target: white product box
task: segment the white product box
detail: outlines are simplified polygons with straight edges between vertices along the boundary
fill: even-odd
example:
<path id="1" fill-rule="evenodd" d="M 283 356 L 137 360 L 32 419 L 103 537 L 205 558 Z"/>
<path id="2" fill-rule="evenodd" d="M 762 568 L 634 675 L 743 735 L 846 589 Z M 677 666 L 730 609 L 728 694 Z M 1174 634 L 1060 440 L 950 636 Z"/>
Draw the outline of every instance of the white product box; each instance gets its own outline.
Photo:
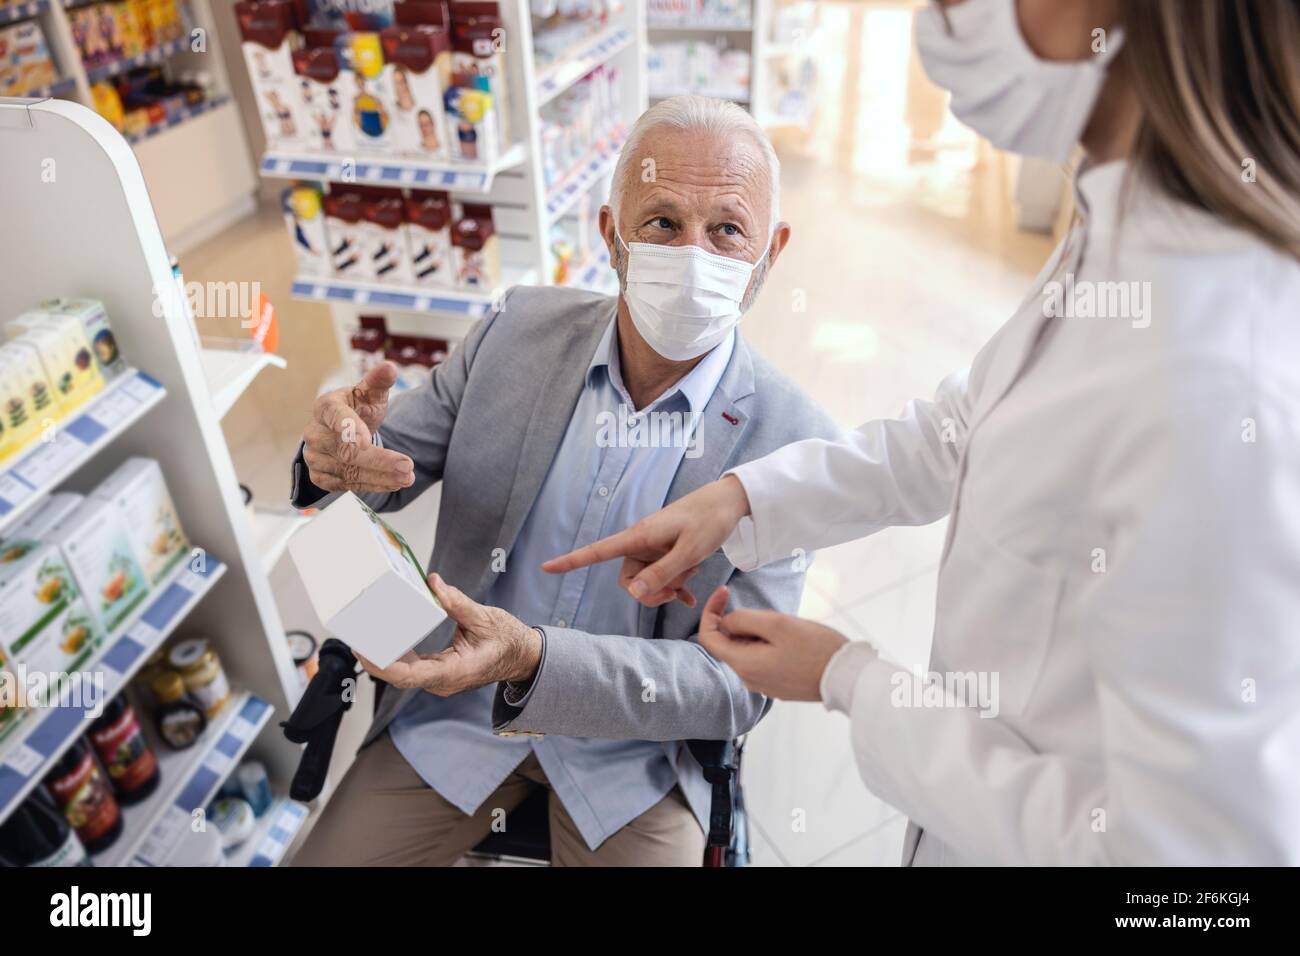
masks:
<path id="1" fill-rule="evenodd" d="M 6 543 L 4 551 L 11 559 L 0 563 L 0 633 L 9 668 L 24 664 L 29 672 L 62 673 L 79 669 L 102 642 L 104 633 L 84 602 L 76 579 L 59 547 L 54 544 L 15 539 Z"/>
<path id="2" fill-rule="evenodd" d="M 185 558 L 189 548 L 189 543 L 170 495 L 160 466 L 156 460 L 134 456 L 126 460 L 92 492 L 92 497 L 111 502 L 118 511 L 130 537 L 136 559 L 143 571 L 150 586 L 156 586 Z"/>
<path id="3" fill-rule="evenodd" d="M 84 499 L 83 495 L 72 492 L 58 492 L 50 495 L 39 504 L 34 512 L 22 521 L 5 540 L 26 539 L 38 541 L 44 540 L 51 530 L 79 506 Z M 0 562 L 5 559 L 0 555 Z"/>
<path id="4" fill-rule="evenodd" d="M 104 306 L 97 300 L 78 298 L 56 298 L 40 302 L 38 308 L 46 312 L 74 316 L 81 322 L 97 364 L 105 380 L 110 381 L 126 371 L 126 364 L 121 354 Z"/>
<path id="5" fill-rule="evenodd" d="M 428 27 L 398 27 L 382 30 L 385 62 L 392 64 L 389 99 L 394 108 L 392 121 L 394 148 L 398 153 L 434 160 L 446 160 L 450 154 L 444 103 L 444 92 L 449 85 L 451 69 L 450 43 L 446 32 Z"/>
<path id="6" fill-rule="evenodd" d="M 390 665 L 414 647 L 444 621 L 447 616 L 428 587 L 422 567 L 404 540 L 355 495 L 346 492 L 305 525 L 289 542 L 289 549 L 315 611 L 327 630 L 381 668 Z"/>
<path id="7" fill-rule="evenodd" d="M 406 202 L 406 222 L 404 228 L 412 279 L 415 284 L 423 286 L 450 288 L 454 285 L 454 273 L 451 248 L 451 230 L 452 212 L 449 199 L 445 193 L 412 190 Z"/>
<path id="8" fill-rule="evenodd" d="M 303 113 L 298 77 L 294 68 L 292 53 L 299 42 L 291 6 L 280 3 L 238 3 L 235 7 L 243 41 L 241 45 L 268 148 L 290 148 L 311 143 L 306 128 L 307 117 Z"/>
<path id="9" fill-rule="evenodd" d="M 405 210 L 403 197 L 395 191 L 393 196 L 368 200 L 365 205 L 365 215 L 363 225 L 363 249 L 369 264 L 368 268 L 376 280 L 395 285 L 410 285 L 414 282 L 404 231 Z"/>
<path id="10" fill-rule="evenodd" d="M 114 502 L 92 497 L 86 499 L 49 532 L 49 540 L 60 547 L 99 629 L 107 635 L 113 635 L 145 599 L 150 589 L 146 576 L 135 556 L 135 550 L 124 519 Z"/>
<path id="11" fill-rule="evenodd" d="M 305 184 L 298 184 L 282 191 L 281 202 L 286 224 L 292 237 L 300 274 L 314 276 L 330 276 L 332 272 L 322 193 L 317 186 Z"/>
<path id="12" fill-rule="evenodd" d="M 358 151 L 388 153 L 393 147 L 392 67 L 384 62 L 379 35 L 374 32 L 352 32 L 347 35 L 342 47 L 348 75 L 340 76 L 345 118 L 350 118 L 352 139 Z"/>
<path id="13" fill-rule="evenodd" d="M 367 281 L 374 278 L 365 250 L 363 217 L 364 201 L 359 193 L 335 192 L 326 195 L 323 200 L 325 219 L 325 232 L 328 240 L 330 267 L 331 272 L 335 277 L 357 281 Z"/>

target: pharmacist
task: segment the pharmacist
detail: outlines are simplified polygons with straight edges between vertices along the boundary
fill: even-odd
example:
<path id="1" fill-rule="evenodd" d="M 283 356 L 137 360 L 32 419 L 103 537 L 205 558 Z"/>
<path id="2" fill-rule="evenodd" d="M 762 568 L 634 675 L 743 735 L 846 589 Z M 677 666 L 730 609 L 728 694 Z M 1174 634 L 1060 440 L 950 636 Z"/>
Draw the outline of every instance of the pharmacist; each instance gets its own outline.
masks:
<path id="1" fill-rule="evenodd" d="M 825 626 L 765 609 L 723 610 L 725 591 L 707 600 L 700 642 L 735 668 L 751 689 L 784 699 L 817 701 L 849 715 L 858 768 L 870 789 L 911 818 L 903 859 L 920 863 L 1300 864 L 1300 321 L 1300 168 L 1295 157 L 1300 95 L 1294 67 L 1300 24 L 1295 5 L 1153 0 L 1122 5 L 1101 0 L 967 0 L 918 12 L 917 39 L 927 72 L 951 93 L 954 113 L 1000 148 L 1064 161 L 1079 138 L 1087 155 L 1075 185 L 1079 217 L 1021 308 L 964 371 L 942 382 L 933 401 L 914 401 L 900 419 L 867 423 L 845 441 L 805 441 L 737 469 L 623 533 L 548 565 L 558 573 L 621 555 L 628 591 L 652 606 L 671 601 L 691 570 L 721 547 L 738 567 L 752 568 L 896 526 L 950 520 L 939 576 L 929 687 L 917 694 L 910 676 Z M 1066 275 L 1079 288 L 1147 283 L 1150 314 L 1053 319 L 1045 303 Z M 970 691 L 988 674 L 999 678 L 993 707 Z"/>
<path id="2" fill-rule="evenodd" d="M 600 211 L 601 231 L 625 292 L 615 298 L 572 289 L 516 287 L 424 384 L 387 404 L 393 366 L 373 368 L 358 386 L 319 399 L 295 468 L 295 504 L 318 503 L 324 493 L 351 489 L 380 511 L 400 508 L 437 481 L 443 486 L 431 582 L 450 619 L 413 653 L 385 670 L 368 669 L 388 684 L 366 742 L 296 861 L 305 864 L 451 864 L 488 834 L 497 818 L 539 787 L 549 788 L 553 863 L 700 865 L 711 790 L 682 740 L 730 738 L 753 727 L 769 705 L 695 642 L 700 613 L 690 600 L 656 612 L 643 609 L 621 589 L 613 565 L 555 577 L 541 571 L 544 559 L 623 528 L 721 475 L 731 463 L 753 460 L 797 439 L 835 436 L 833 425 L 804 395 L 752 351 L 735 329 L 790 236 L 778 213 L 779 166 L 771 146 L 748 113 L 731 103 L 677 96 L 644 113 L 630 133 L 616 166 L 611 204 Z M 804 571 L 789 564 L 740 573 L 720 554 L 698 571 L 707 588 L 726 583 L 746 606 L 791 612 L 798 608 Z M 657 175 L 647 183 L 640 172 L 653 157 Z M 648 417 L 654 429 L 621 426 Z"/>

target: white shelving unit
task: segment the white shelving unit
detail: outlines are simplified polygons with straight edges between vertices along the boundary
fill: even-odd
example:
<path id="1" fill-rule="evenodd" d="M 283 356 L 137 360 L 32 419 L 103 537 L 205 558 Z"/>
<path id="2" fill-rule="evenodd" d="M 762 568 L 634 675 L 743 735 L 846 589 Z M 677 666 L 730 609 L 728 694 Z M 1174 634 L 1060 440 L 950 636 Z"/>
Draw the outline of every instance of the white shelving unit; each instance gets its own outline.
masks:
<path id="1" fill-rule="evenodd" d="M 197 745 L 179 753 L 159 753 L 163 779 L 151 800 L 125 811 L 126 832 L 95 861 L 99 864 L 158 859 L 168 848 L 168 820 L 201 808 L 245 750 L 266 764 L 275 791 L 286 792 L 300 752 L 269 725 L 273 715 L 287 716 L 302 691 L 265 569 L 257 533 L 244 505 L 185 298 L 153 295 L 175 281 L 137 152 L 100 116 L 79 104 L 62 100 L 0 100 L 0 223 L 0 316 L 14 316 L 41 298 L 82 295 L 103 300 L 122 352 L 137 369 L 56 429 L 54 441 L 41 444 L 0 472 L 0 533 L 55 489 L 87 491 L 130 455 L 144 455 L 159 461 L 186 532 L 199 550 L 108 643 L 90 667 L 103 673 L 108 694 L 120 691 L 154 650 L 175 634 L 203 634 L 210 639 L 237 694 Z M 86 713 L 60 708 L 31 713 L 0 748 L 0 820 L 4 820 L 88 726 Z M 40 185 L 39 171 L 50 158 L 58 165 L 57 184 Z"/>
<path id="2" fill-rule="evenodd" d="M 165 64 L 211 77 L 211 94 L 205 103 L 182 110 L 163 124 L 126 138 L 135 148 L 169 251 L 179 255 L 254 211 L 257 182 L 244 129 L 230 94 L 230 85 L 213 20 L 211 0 L 177 0 L 188 9 L 193 28 L 189 34 L 134 56 L 92 66 L 84 65 L 74 39 L 69 18 L 70 10 L 85 4 L 86 0 L 38 0 L 0 8 L 0 24 L 35 18 L 40 24 L 61 79 L 54 84 L 28 93 L 28 98 L 61 97 L 93 108 L 91 87 L 95 82 L 115 77 L 137 66 Z"/>
<path id="3" fill-rule="evenodd" d="M 555 61 L 540 68 L 534 57 L 533 26 L 529 0 L 500 0 L 500 10 L 506 37 L 516 38 L 505 47 L 512 144 L 491 164 L 433 163 L 359 155 L 355 157 L 316 156 L 270 150 L 259 163 L 262 176 L 275 179 L 359 183 L 449 190 L 454 201 L 491 204 L 501 247 L 503 279 L 501 288 L 479 292 L 450 289 L 414 288 L 300 275 L 292 286 L 294 297 L 329 303 L 344 351 L 347 331 L 356 325 L 359 313 L 385 313 L 393 330 L 460 339 L 476 319 L 487 314 L 506 288 L 519 284 L 552 284 L 553 264 L 549 244 L 550 229 L 588 193 L 601 203 L 625 131 L 593 147 L 573 168 L 548 185 L 543 175 L 540 110 L 598 66 L 609 64 L 618 69 L 620 113 L 627 127 L 645 109 L 645 0 L 624 0 L 623 9 L 592 30 Z M 603 282 L 601 271 L 591 268 L 598 256 L 574 268 L 595 286 Z"/>
<path id="4" fill-rule="evenodd" d="M 750 53 L 750 73 L 747 87 L 713 85 L 705 88 L 682 85 L 656 85 L 650 89 L 650 100 L 661 100 L 676 95 L 688 93 L 730 100 L 748 108 L 762 95 L 761 54 L 759 48 L 761 30 L 755 30 L 755 24 L 765 23 L 766 8 L 770 0 L 750 0 L 750 15 L 729 19 L 717 17 L 658 13 L 654 11 L 647 16 L 648 43 L 680 42 L 690 40 L 713 43 L 733 49 L 747 49 Z"/>
<path id="5" fill-rule="evenodd" d="M 263 369 L 270 367 L 283 369 L 288 366 L 285 358 L 272 353 L 268 353 L 253 345 L 252 347 L 232 348 L 202 347 L 200 353 L 203 369 L 218 416 L 223 419 Z"/>

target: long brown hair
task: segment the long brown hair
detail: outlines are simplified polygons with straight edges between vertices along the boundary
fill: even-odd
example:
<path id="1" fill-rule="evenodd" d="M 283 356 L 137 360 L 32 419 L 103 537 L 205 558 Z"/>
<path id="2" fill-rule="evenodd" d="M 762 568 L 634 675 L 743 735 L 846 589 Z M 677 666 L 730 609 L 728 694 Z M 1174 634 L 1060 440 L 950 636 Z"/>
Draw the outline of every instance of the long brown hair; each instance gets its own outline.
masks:
<path id="1" fill-rule="evenodd" d="M 1137 168 L 1179 199 L 1201 207 L 1229 223 L 1244 228 L 1276 248 L 1300 260 L 1300 0 L 1128 0 L 1123 9 L 1126 63 L 1143 115 L 1133 156 Z"/>

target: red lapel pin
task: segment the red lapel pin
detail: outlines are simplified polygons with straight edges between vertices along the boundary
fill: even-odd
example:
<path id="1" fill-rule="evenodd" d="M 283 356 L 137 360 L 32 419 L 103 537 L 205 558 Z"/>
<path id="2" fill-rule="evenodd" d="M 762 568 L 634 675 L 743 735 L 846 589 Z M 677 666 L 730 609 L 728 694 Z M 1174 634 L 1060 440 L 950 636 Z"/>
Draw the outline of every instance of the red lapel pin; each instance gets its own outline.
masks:
<path id="1" fill-rule="evenodd" d="M 739 419 L 736 417 L 731 415 L 724 411 L 721 414 L 724 419 L 730 424 L 734 426 L 739 423 Z"/>

